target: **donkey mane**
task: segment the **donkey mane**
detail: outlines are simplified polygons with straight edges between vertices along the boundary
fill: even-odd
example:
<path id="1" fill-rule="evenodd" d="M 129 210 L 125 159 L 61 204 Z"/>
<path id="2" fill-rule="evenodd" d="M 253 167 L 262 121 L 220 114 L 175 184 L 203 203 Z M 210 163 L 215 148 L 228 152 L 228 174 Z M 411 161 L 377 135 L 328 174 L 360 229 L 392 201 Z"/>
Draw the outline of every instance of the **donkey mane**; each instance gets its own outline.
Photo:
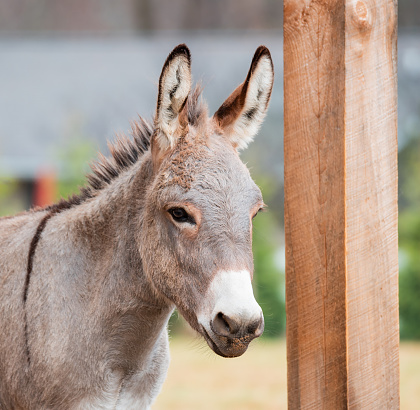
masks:
<path id="1" fill-rule="evenodd" d="M 73 195 L 66 199 L 61 199 L 56 203 L 42 208 L 35 208 L 34 211 L 50 211 L 54 214 L 81 204 L 89 199 L 93 198 L 99 191 L 109 184 L 126 170 L 138 162 L 149 149 L 151 140 L 154 130 L 151 124 L 140 116 L 139 119 L 131 122 L 131 138 L 122 133 L 116 135 L 116 139 L 112 142 L 108 142 L 108 147 L 111 155 L 108 158 L 99 152 L 98 159 L 90 164 L 92 173 L 87 175 L 87 185 L 80 188 L 79 193 Z M 190 93 L 186 101 L 187 109 L 188 121 L 191 126 L 197 127 L 202 123 L 207 116 L 207 106 L 201 97 L 202 87 L 200 83 Z"/>

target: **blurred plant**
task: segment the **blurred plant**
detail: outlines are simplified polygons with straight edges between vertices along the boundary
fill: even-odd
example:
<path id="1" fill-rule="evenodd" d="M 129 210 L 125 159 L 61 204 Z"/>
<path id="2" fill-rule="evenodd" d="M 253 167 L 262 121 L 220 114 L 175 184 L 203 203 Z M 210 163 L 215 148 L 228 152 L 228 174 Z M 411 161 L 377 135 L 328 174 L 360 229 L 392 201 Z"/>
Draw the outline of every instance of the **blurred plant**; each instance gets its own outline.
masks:
<path id="1" fill-rule="evenodd" d="M 24 209 L 24 202 L 22 199 L 21 191 L 19 183 L 17 180 L 9 178 L 0 178 L 0 217 L 5 216 L 12 215 Z"/>
<path id="2" fill-rule="evenodd" d="M 399 282 L 400 306 L 400 330 L 401 338 L 414 339 L 420 339 L 420 217 L 419 210 L 415 212 L 404 212 L 400 217 L 399 230 L 400 228 L 400 278 Z"/>
<path id="3" fill-rule="evenodd" d="M 401 338 L 414 339 L 420 339 L 420 180 L 420 133 L 417 138 L 413 138 L 409 144 L 399 153 L 399 232 L 400 266 L 399 292 L 400 298 L 400 328 Z"/>
<path id="4" fill-rule="evenodd" d="M 265 326 L 264 337 L 276 337 L 282 334 L 285 328 L 284 274 L 276 262 L 276 255 L 280 250 L 282 231 L 274 213 L 268 209 L 267 212 L 263 212 L 254 219 L 253 238 L 253 247 L 255 274 L 254 275 L 254 286 L 256 297 L 264 312 Z M 260 176 L 256 180 L 264 195 L 264 199 L 267 204 L 270 204 L 273 197 L 275 195 L 278 182 L 267 176 Z M 277 206 L 275 201 L 272 206 Z"/>
<path id="5" fill-rule="evenodd" d="M 77 136 L 74 138 L 69 138 L 69 143 L 63 150 L 58 152 L 58 156 L 62 165 L 61 177 L 58 183 L 58 196 L 61 198 L 66 198 L 79 192 L 80 187 L 86 184 L 86 174 L 90 171 L 89 164 L 92 160 L 96 159 L 95 149 L 90 139 Z"/>

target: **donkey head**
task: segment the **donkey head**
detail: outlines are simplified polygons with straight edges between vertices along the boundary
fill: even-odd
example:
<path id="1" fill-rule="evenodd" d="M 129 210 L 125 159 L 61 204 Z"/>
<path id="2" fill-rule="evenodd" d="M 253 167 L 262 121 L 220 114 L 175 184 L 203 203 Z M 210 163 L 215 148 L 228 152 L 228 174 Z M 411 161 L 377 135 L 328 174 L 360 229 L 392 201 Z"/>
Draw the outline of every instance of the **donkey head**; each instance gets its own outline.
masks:
<path id="1" fill-rule="evenodd" d="M 246 350 L 250 341 L 263 333 L 264 323 L 262 312 L 254 297 L 251 284 L 253 273 L 252 242 L 252 218 L 264 207 L 261 192 L 251 178 L 248 170 L 239 158 L 238 150 L 246 147 L 256 133 L 266 113 L 273 85 L 273 66 L 269 50 L 262 46 L 257 49 L 245 81 L 233 92 L 212 117 L 208 118 L 206 106 L 199 98 L 199 90 L 191 91 L 190 53 L 186 45 L 178 45 L 167 58 L 160 77 L 154 133 L 151 142 L 152 179 L 145 199 L 143 224 L 139 234 L 140 251 L 146 274 L 157 294 L 174 303 L 189 324 L 203 336 L 215 353 L 227 357 L 239 356 Z"/>

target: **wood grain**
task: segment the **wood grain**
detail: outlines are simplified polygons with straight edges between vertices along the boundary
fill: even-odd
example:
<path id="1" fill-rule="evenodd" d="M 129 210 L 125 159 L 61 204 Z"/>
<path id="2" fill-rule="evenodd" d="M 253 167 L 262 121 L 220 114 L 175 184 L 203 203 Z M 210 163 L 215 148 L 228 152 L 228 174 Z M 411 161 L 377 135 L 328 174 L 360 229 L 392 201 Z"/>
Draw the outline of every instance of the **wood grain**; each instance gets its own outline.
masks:
<path id="1" fill-rule="evenodd" d="M 349 408 L 368 408 L 393 409 L 399 407 L 399 368 L 398 281 L 397 194 L 397 94 L 396 3 L 392 1 L 371 1 L 349 1 L 346 17 L 346 214 L 347 247 L 348 372 L 354 376 L 349 379 Z"/>
<path id="2" fill-rule="evenodd" d="M 284 0 L 285 179 L 286 287 L 288 366 L 288 397 L 290 409 L 309 408 L 337 409 L 352 408 L 399 408 L 398 329 L 397 191 L 396 68 L 396 3 L 392 1 L 336 1 Z"/>

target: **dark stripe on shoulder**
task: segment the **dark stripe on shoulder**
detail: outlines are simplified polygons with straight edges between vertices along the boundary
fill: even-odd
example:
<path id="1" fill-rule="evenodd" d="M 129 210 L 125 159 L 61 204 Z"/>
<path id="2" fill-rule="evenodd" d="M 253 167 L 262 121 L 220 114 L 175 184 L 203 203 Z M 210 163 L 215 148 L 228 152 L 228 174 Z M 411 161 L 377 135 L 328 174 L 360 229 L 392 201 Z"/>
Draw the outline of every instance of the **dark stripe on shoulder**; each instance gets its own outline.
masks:
<path id="1" fill-rule="evenodd" d="M 54 215 L 65 209 L 65 207 L 53 209 L 46 215 L 42 218 L 32 239 L 29 249 L 27 265 L 27 269 L 24 288 L 23 297 L 24 319 L 24 325 L 25 341 L 27 357 L 28 365 L 30 364 L 30 355 L 28 339 L 28 329 L 27 314 L 26 303 L 27 299 L 31 275 L 33 268 L 33 261 L 36 249 L 40 239 L 42 233 L 49 219 Z"/>
<path id="2" fill-rule="evenodd" d="M 36 248 L 38 244 L 41 234 L 45 227 L 47 222 L 52 216 L 54 212 L 50 212 L 42 218 L 38 226 L 35 234 L 31 242 L 28 255 L 27 270 L 24 290 L 23 299 L 24 304 L 27 299 L 28 290 L 30 278 L 30 275 L 32 271 L 33 265 L 33 260 Z"/>

